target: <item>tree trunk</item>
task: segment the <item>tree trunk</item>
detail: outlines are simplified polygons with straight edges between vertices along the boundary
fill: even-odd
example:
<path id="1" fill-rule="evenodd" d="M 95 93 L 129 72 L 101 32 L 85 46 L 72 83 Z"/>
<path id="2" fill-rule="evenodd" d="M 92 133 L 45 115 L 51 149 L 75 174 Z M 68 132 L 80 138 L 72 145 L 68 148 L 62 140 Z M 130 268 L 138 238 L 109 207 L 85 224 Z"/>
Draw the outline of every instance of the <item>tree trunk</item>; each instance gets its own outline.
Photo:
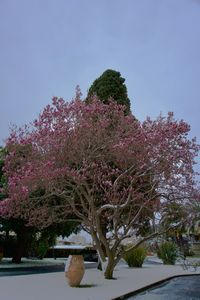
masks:
<path id="1" fill-rule="evenodd" d="M 106 239 L 107 227 L 107 225 L 105 224 L 101 224 L 101 227 L 102 233 L 105 239 Z M 101 247 L 105 257 L 107 256 L 106 249 L 106 248 L 102 242 L 99 243 L 101 243 Z M 101 260 L 99 260 L 97 267 L 97 269 L 102 271 L 103 269 Z"/>
<path id="2" fill-rule="evenodd" d="M 102 233 L 105 239 L 106 239 L 107 229 L 107 224 L 101 224 L 101 227 Z M 105 256 L 107 256 L 106 249 L 103 243 L 101 241 L 101 246 Z"/>
<path id="3" fill-rule="evenodd" d="M 14 249 L 13 254 L 12 262 L 15 263 L 21 263 L 21 258 L 22 258 L 24 254 L 24 250 L 28 248 L 29 238 L 30 234 L 29 233 L 29 229 L 24 227 L 24 228 L 22 227 L 17 233 L 16 231 L 17 238 Z"/>
<path id="4" fill-rule="evenodd" d="M 104 273 L 105 279 L 113 279 L 113 272 L 115 267 L 115 263 L 113 259 L 108 259 L 108 263 L 106 267 L 106 269 Z"/>
<path id="5" fill-rule="evenodd" d="M 21 259 L 23 255 L 24 245 L 23 246 L 23 241 L 21 240 L 17 240 L 17 241 L 14 248 L 12 260 L 13 263 L 21 263 Z"/>

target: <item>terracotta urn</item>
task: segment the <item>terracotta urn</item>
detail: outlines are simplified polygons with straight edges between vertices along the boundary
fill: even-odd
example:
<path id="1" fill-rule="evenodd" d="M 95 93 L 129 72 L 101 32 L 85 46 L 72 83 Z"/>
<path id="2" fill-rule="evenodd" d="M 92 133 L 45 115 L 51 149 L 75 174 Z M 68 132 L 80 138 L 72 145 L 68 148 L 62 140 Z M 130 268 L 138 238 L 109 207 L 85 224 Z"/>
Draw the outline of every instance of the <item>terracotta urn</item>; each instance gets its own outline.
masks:
<path id="1" fill-rule="evenodd" d="M 65 275 L 67 279 L 68 283 L 71 287 L 75 287 L 79 285 L 84 275 L 85 269 L 84 264 L 84 260 L 82 255 L 73 255 L 69 257 L 69 261 L 68 270 L 66 265 Z"/>

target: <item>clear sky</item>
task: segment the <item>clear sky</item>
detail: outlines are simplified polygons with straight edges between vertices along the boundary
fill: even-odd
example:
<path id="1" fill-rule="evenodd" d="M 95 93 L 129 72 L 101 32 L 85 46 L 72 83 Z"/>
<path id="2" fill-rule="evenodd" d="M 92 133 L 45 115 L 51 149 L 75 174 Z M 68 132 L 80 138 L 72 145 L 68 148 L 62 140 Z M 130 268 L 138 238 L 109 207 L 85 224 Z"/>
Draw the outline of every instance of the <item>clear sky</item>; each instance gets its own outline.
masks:
<path id="1" fill-rule="evenodd" d="M 75 85 L 80 84 L 84 97 L 92 82 L 105 70 L 109 68 L 119 71 L 125 78 L 132 109 L 137 118 L 142 120 L 148 115 L 154 118 L 161 112 L 165 114 L 169 111 L 174 111 L 176 118 L 185 120 L 191 124 L 193 137 L 195 134 L 200 142 L 200 120 L 199 116 L 200 110 L 200 0 L 0 0 L 0 102 L 0 144 L 3 145 L 3 140 L 9 135 L 9 123 L 21 125 L 34 119 L 46 104 L 50 103 L 52 96 L 61 96 L 66 99 L 70 100 L 74 96 Z"/>

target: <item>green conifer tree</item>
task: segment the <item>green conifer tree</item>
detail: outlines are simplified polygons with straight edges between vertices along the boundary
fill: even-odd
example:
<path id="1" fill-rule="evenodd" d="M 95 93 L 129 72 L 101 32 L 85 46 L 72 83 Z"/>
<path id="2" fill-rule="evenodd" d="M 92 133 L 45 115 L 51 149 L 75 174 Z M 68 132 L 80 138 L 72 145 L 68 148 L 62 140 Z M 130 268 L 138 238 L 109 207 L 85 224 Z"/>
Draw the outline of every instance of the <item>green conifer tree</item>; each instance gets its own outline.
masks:
<path id="1" fill-rule="evenodd" d="M 108 103 L 109 98 L 112 98 L 120 104 L 126 106 L 126 111 L 125 111 L 128 115 L 130 112 L 130 100 L 128 97 L 126 85 L 124 84 L 125 80 L 126 79 L 122 78 L 120 72 L 115 71 L 110 69 L 108 69 L 98 78 L 95 80 L 89 89 L 86 101 L 89 102 L 92 95 L 97 95 L 103 103 Z"/>

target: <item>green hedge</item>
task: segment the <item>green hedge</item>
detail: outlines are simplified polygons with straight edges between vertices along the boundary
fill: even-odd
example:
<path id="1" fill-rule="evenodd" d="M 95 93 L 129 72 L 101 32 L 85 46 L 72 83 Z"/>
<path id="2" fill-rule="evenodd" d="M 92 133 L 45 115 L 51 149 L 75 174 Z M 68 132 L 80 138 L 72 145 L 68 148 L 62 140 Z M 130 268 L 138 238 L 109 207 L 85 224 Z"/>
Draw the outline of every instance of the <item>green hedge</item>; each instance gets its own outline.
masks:
<path id="1" fill-rule="evenodd" d="M 124 258 L 127 263 L 129 267 L 142 267 L 144 261 L 146 257 L 146 249 L 143 247 L 139 247 L 128 251 L 128 248 L 130 248 L 130 245 L 127 249 L 128 252 L 126 252 L 123 258 Z"/>
<path id="2" fill-rule="evenodd" d="M 157 252 L 158 257 L 162 260 L 164 264 L 173 265 L 175 264 L 178 254 L 176 245 L 174 243 L 167 241 L 166 241 L 159 245 Z"/>

